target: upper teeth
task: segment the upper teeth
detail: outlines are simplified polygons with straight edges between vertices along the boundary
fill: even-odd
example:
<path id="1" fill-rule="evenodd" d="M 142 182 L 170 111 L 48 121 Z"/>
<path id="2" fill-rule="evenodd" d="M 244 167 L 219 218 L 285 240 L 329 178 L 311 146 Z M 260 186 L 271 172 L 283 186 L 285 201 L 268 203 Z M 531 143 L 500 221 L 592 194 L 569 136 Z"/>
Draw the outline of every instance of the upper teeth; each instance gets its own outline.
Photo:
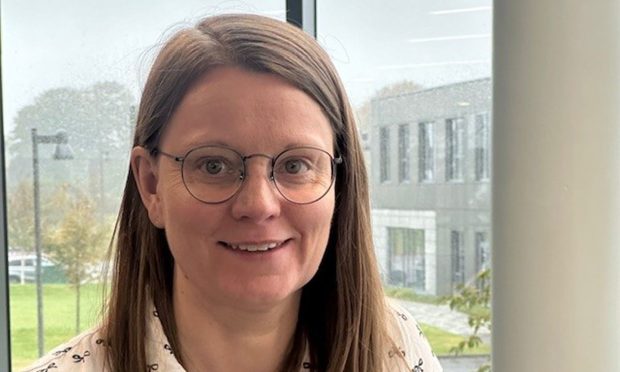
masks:
<path id="1" fill-rule="evenodd" d="M 274 248 L 280 245 L 282 243 L 269 243 L 267 244 L 255 244 L 257 245 L 251 244 L 236 245 L 234 244 L 228 244 L 230 248 L 237 249 L 247 251 L 266 251 L 270 249 Z"/>

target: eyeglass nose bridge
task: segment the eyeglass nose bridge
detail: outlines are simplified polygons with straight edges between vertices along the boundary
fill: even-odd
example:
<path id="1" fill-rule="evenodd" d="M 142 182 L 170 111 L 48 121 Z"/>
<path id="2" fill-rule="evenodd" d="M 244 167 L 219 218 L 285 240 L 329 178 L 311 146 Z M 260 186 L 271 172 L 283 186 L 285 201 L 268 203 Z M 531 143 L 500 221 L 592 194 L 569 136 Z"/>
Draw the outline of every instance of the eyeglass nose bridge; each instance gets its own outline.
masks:
<path id="1" fill-rule="evenodd" d="M 274 169 L 275 162 L 277 157 L 272 156 L 267 154 L 258 153 L 247 155 L 241 157 L 243 166 L 242 173 L 240 176 L 242 183 L 245 179 L 246 175 L 246 168 L 247 166 L 245 161 L 255 157 L 262 157 L 266 158 L 270 160 L 269 179 L 270 181 L 275 182 L 274 171 L 273 167 Z"/>

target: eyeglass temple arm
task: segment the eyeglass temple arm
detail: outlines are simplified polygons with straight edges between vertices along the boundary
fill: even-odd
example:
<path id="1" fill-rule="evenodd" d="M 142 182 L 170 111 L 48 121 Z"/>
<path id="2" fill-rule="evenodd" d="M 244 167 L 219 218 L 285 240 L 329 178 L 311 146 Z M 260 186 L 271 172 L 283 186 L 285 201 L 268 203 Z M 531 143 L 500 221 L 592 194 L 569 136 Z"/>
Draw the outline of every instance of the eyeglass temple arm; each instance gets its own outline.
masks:
<path id="1" fill-rule="evenodd" d="M 157 148 L 155 148 L 150 151 L 150 152 L 152 156 L 156 156 L 159 154 L 163 155 L 177 162 L 181 162 L 183 161 L 185 157 L 181 156 L 178 156 L 164 152 Z"/>

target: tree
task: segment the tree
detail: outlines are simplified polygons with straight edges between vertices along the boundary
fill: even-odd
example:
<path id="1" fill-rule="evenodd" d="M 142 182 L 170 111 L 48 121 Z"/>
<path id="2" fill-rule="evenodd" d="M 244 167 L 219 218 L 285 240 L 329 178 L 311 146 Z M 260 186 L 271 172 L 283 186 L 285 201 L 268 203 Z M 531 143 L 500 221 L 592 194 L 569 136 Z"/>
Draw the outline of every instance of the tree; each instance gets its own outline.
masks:
<path id="1" fill-rule="evenodd" d="M 491 292 L 491 269 L 484 269 L 477 274 L 473 283 L 459 286 L 457 293 L 447 299 L 451 309 L 465 312 L 468 316 L 468 323 L 472 330 L 472 334 L 452 348 L 450 351 L 456 355 L 462 354 L 466 349 L 473 349 L 479 346 L 482 342 L 478 334 L 481 328 L 491 329 L 491 314 L 490 310 Z M 478 372 L 490 372 L 491 368 L 490 364 L 485 364 L 479 368 Z"/>
<path id="2" fill-rule="evenodd" d="M 71 192 L 69 186 L 65 185 L 59 189 L 54 198 L 54 204 L 63 207 L 64 215 L 51 234 L 48 253 L 53 261 L 62 267 L 69 282 L 76 290 L 76 333 L 80 332 L 80 293 L 81 285 L 93 271 L 97 271 L 97 267 L 104 257 L 109 240 L 112 224 L 106 224 L 97 218 L 95 204 L 88 196 L 80 192 Z"/>
<path id="3" fill-rule="evenodd" d="M 41 170 L 41 190 L 51 190 L 50 185 L 57 182 L 68 182 L 89 188 L 92 195 L 103 195 L 103 176 L 109 185 L 123 184 L 122 177 L 127 169 L 118 172 L 110 168 L 126 163 L 131 143 L 131 136 L 133 129 L 133 115 L 134 99 L 128 88 L 115 82 L 102 82 L 80 89 L 64 87 L 47 90 L 36 97 L 33 103 L 20 109 L 14 120 L 14 126 L 8 136 L 8 180 L 11 187 L 23 180 L 31 177 L 32 149 L 31 128 L 37 128 L 40 134 L 53 134 L 62 128 L 68 133 L 70 145 L 74 153 L 74 159 L 69 162 L 56 162 L 51 160 L 54 146 L 39 146 L 39 154 Z M 105 197 L 100 196 L 101 205 L 105 203 Z"/>
<path id="4" fill-rule="evenodd" d="M 8 191 L 8 201 L 7 205 L 8 223 L 8 237 L 9 247 L 21 251 L 27 252 L 32 251 L 34 244 L 34 227 L 32 181 L 29 189 L 26 181 L 22 181 L 18 186 Z"/>
<path id="5" fill-rule="evenodd" d="M 31 156 L 31 128 L 37 127 L 40 133 L 55 133 L 60 127 L 69 133 L 71 144 L 76 157 L 83 157 L 91 154 L 93 150 L 102 147 L 111 152 L 123 149 L 130 143 L 128 141 L 133 128 L 130 115 L 134 100 L 128 88 L 114 82 L 101 82 L 83 89 L 77 89 L 65 87 L 48 90 L 36 97 L 33 104 L 23 107 L 18 113 L 15 119 L 15 126 L 9 136 L 9 152 L 11 156 Z"/>
<path id="6" fill-rule="evenodd" d="M 19 251 L 25 253 L 30 253 L 34 251 L 34 219 L 33 184 L 32 179 L 24 179 L 16 186 L 7 189 L 8 237 L 9 247 L 13 250 Z M 55 211 L 55 207 L 51 205 L 49 197 L 41 199 L 41 215 L 42 241 L 43 247 L 49 245 L 49 227 L 54 225 L 57 221 L 59 217 L 59 212 Z"/>

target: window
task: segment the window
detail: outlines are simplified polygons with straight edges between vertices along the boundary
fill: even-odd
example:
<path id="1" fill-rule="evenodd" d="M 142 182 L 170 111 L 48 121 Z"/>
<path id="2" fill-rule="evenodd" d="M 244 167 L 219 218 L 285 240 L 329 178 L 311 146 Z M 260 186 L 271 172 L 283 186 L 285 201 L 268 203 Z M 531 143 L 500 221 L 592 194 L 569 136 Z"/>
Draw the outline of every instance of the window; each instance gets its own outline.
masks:
<path id="1" fill-rule="evenodd" d="M 389 127 L 381 127 L 380 130 L 380 181 L 383 182 L 390 180 L 390 168 L 389 145 L 390 138 L 389 133 Z"/>
<path id="2" fill-rule="evenodd" d="M 388 250 L 389 258 L 388 262 L 389 284 L 405 287 L 413 288 L 417 291 L 426 291 L 425 268 L 425 243 L 424 245 L 425 234 L 424 230 L 420 229 L 402 228 L 396 228 L 388 227 Z"/>
<path id="3" fill-rule="evenodd" d="M 468 5 L 427 0 L 392 3 L 387 7 L 385 1 L 368 0 L 361 7 L 355 0 L 317 1 L 318 40 L 325 46 L 341 76 L 360 125 L 371 133 L 369 144 L 370 191 L 375 251 L 385 285 L 394 288 L 396 293 L 420 292 L 424 276 L 424 294 L 438 298 L 454 294 L 453 281 L 469 283 L 475 270 L 474 239 L 463 239 L 465 231 L 490 231 L 490 186 L 481 184 L 461 186 L 461 182 L 474 181 L 474 130 L 466 127 L 476 114 L 491 112 L 491 58 L 492 2 L 487 0 Z M 396 242 L 408 239 L 408 228 L 424 232 L 424 254 L 415 259 L 405 255 Z M 409 123 L 410 156 L 405 158 L 404 135 L 398 125 Z M 409 162 L 411 182 L 398 182 L 405 173 L 405 162 Z M 452 229 L 459 231 L 455 237 L 455 255 L 452 261 Z M 441 323 L 428 323 L 441 329 Z M 390 139 L 388 127 L 394 128 L 393 132 Z M 446 185 L 445 181 L 459 183 Z"/>
<path id="4" fill-rule="evenodd" d="M 433 181 L 434 177 L 434 123 L 430 122 L 421 122 L 418 126 L 418 174 L 419 182 L 428 182 Z"/>
<path id="5" fill-rule="evenodd" d="M 465 259 L 463 241 L 463 231 L 452 230 L 450 236 L 452 268 L 452 279 L 453 289 L 457 286 L 465 283 Z"/>
<path id="6" fill-rule="evenodd" d="M 476 262 L 476 271 L 479 272 L 486 269 L 490 268 L 490 251 L 488 238 L 486 232 L 476 232 L 475 235 Z"/>
<path id="7" fill-rule="evenodd" d="M 410 181 L 410 152 L 409 129 L 409 124 L 403 124 L 399 125 L 398 136 L 399 145 L 398 149 L 399 155 L 399 182 L 405 182 Z"/>
<path id="8" fill-rule="evenodd" d="M 287 18 L 286 2 L 281 0 L 258 0 L 250 3 L 215 0 L 181 0 L 174 3 L 158 0 L 147 2 L 113 2 L 60 0 L 53 2 L 2 1 L 2 29 L 11 31 L 2 33 L 2 97 L 4 134 L 6 195 L 2 195 L 7 211 L 10 266 L 7 273 L 0 274 L 11 282 L 8 289 L 11 312 L 10 333 L 12 371 L 22 370 L 39 356 L 38 325 L 42 324 L 42 348 L 44 353 L 98 322 L 101 298 L 100 273 L 118 209 L 126 175 L 138 97 L 161 39 L 166 39 L 181 27 L 192 25 L 204 15 L 234 12 L 257 13 L 283 20 Z M 42 322 L 38 323 L 35 271 L 33 143 L 32 127 L 42 139 L 36 144 L 39 169 L 40 223 L 42 259 Z M 66 131 L 73 156 L 71 160 L 53 160 L 56 147 L 43 137 L 55 135 L 60 128 Z M 9 371 L 6 345 L 8 340 L 0 339 L 0 371 Z M 68 221 L 81 221 L 78 232 L 69 234 Z M 74 275 L 78 261 L 88 263 L 77 280 Z M 4 339 L 5 323 L 0 318 L 0 337 Z M 70 254 L 72 249 L 79 249 L 81 254 Z M 78 220 L 78 212 L 88 216 Z"/>
<path id="9" fill-rule="evenodd" d="M 464 119 L 460 118 L 446 119 L 446 180 L 450 181 L 453 180 L 463 180 L 464 145 Z"/>
<path id="10" fill-rule="evenodd" d="M 490 148 L 489 143 L 489 115 L 486 113 L 482 114 L 476 115 L 475 138 L 475 178 L 479 181 L 489 179 L 490 167 L 489 163 L 490 158 L 489 149 Z"/>

